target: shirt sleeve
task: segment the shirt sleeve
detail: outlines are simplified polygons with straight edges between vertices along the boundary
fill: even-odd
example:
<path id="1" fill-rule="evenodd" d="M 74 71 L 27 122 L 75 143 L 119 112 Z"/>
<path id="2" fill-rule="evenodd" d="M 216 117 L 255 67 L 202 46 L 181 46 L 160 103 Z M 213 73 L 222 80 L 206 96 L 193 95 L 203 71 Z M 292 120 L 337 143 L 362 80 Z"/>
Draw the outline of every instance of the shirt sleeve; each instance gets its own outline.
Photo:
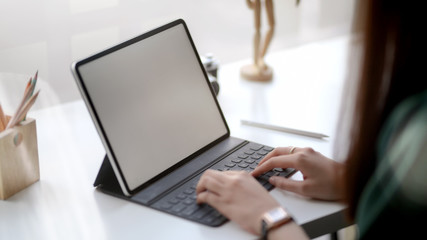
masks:
<path id="1" fill-rule="evenodd" d="M 391 231 L 394 226 L 402 231 L 402 226 L 408 227 L 416 225 L 418 220 L 426 217 L 427 207 L 427 91 L 422 94 L 404 101 L 392 114 L 381 133 L 378 148 L 378 162 L 377 167 L 362 194 L 358 205 L 356 217 L 360 238 L 372 238 L 378 234 L 384 237 L 385 233 L 396 234 L 397 231 Z"/>

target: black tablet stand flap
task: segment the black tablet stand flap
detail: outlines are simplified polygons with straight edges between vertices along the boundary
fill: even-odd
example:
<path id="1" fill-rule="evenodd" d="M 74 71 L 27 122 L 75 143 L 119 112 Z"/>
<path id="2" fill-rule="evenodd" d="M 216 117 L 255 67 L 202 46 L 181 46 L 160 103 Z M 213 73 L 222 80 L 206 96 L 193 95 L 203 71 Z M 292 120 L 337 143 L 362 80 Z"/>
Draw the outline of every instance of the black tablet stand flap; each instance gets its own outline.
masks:
<path id="1" fill-rule="evenodd" d="M 105 155 L 104 159 L 97 176 L 95 181 L 93 185 L 98 188 L 102 191 L 113 195 L 117 195 L 121 197 L 125 197 L 120 187 L 119 183 L 113 170 L 107 155 Z"/>

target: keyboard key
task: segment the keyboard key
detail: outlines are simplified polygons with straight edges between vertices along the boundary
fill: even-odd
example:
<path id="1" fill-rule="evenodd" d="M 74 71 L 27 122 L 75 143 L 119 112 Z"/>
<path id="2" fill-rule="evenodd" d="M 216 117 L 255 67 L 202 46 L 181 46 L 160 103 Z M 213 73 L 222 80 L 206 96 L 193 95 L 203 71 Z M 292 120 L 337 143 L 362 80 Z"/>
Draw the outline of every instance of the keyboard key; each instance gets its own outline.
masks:
<path id="1" fill-rule="evenodd" d="M 173 206 L 173 208 L 171 210 L 176 213 L 178 213 L 185 209 L 186 207 L 185 205 L 181 204 Z"/>
<path id="2" fill-rule="evenodd" d="M 238 158 L 242 159 L 246 159 L 249 157 L 247 155 L 241 154 L 238 156 Z"/>
<path id="3" fill-rule="evenodd" d="M 173 198 L 168 201 L 168 202 L 172 204 L 176 204 L 180 201 L 175 198 Z"/>
<path id="4" fill-rule="evenodd" d="M 238 165 L 239 167 L 243 168 L 247 168 L 249 165 L 245 163 L 242 163 Z"/>
<path id="5" fill-rule="evenodd" d="M 203 221 L 204 222 L 209 224 L 212 223 L 215 218 L 215 217 L 210 214 L 204 218 Z"/>
<path id="6" fill-rule="evenodd" d="M 227 167 L 231 167 L 230 168 L 235 166 L 237 164 L 232 163 L 228 163 L 224 165 Z"/>
<path id="7" fill-rule="evenodd" d="M 182 193 L 178 194 L 176 197 L 177 199 L 181 199 L 182 200 L 186 198 L 187 196 Z"/>
<path id="8" fill-rule="evenodd" d="M 220 212 L 216 211 L 215 211 L 210 214 L 216 218 L 217 217 L 223 216 L 222 215 Z"/>
<path id="9" fill-rule="evenodd" d="M 253 159 L 248 159 L 243 162 L 250 164 L 252 164 L 256 161 Z"/>
<path id="10" fill-rule="evenodd" d="M 200 208 L 199 205 L 195 205 L 197 204 L 190 206 L 185 209 L 182 213 L 183 213 L 183 215 L 189 216 L 195 213 Z"/>
<path id="11" fill-rule="evenodd" d="M 216 225 L 226 220 L 227 219 L 223 216 L 217 210 L 215 210 L 208 214 L 208 216 L 204 216 L 206 217 L 202 220 L 206 223 Z"/>
<path id="12" fill-rule="evenodd" d="M 231 161 L 231 162 L 238 163 L 239 163 L 243 160 L 239 159 L 234 159 L 232 160 Z"/>
<path id="13" fill-rule="evenodd" d="M 268 190 L 271 190 L 273 188 L 273 184 L 272 186 L 269 182 L 267 182 L 263 184 L 263 187 Z"/>
<path id="14" fill-rule="evenodd" d="M 194 190 L 190 188 L 191 189 L 187 189 L 183 192 L 188 195 L 189 195 L 195 192 L 194 191 Z"/>
<path id="15" fill-rule="evenodd" d="M 227 219 L 226 217 L 221 215 L 222 216 L 217 217 L 212 223 L 212 225 L 213 225 L 215 226 L 220 224 L 226 221 Z"/>
<path id="16" fill-rule="evenodd" d="M 255 154 L 257 154 L 263 156 L 267 155 L 269 153 L 265 151 L 260 151 Z"/>
<path id="17" fill-rule="evenodd" d="M 261 178 L 257 177 L 256 180 L 262 185 L 268 181 L 263 178 Z"/>
<path id="18" fill-rule="evenodd" d="M 173 206 L 171 205 L 173 204 L 171 204 L 167 202 L 163 203 L 161 205 L 162 210 L 163 209 L 168 209 Z"/>
<path id="19" fill-rule="evenodd" d="M 250 150 L 243 152 L 248 155 L 251 155 L 255 153 L 254 151 Z"/>
<path id="20" fill-rule="evenodd" d="M 184 200 L 183 203 L 187 205 L 193 204 L 194 202 L 194 200 L 190 198 L 188 198 Z"/>
<path id="21" fill-rule="evenodd" d="M 250 148 L 251 150 L 258 151 L 263 148 L 263 145 L 257 144 L 252 144 L 252 146 Z"/>
<path id="22" fill-rule="evenodd" d="M 265 146 L 263 149 L 266 151 L 271 152 L 273 149 L 274 151 L 274 148 Z"/>
<path id="23" fill-rule="evenodd" d="M 197 219 L 201 219 L 206 215 L 213 211 L 213 209 L 209 207 L 205 207 L 208 205 L 205 205 L 199 209 L 194 215 L 194 218 Z"/>
<path id="24" fill-rule="evenodd" d="M 264 183 L 268 182 L 269 176 L 268 176 L 264 174 L 259 176 L 256 178 L 263 186 L 264 184 Z"/>

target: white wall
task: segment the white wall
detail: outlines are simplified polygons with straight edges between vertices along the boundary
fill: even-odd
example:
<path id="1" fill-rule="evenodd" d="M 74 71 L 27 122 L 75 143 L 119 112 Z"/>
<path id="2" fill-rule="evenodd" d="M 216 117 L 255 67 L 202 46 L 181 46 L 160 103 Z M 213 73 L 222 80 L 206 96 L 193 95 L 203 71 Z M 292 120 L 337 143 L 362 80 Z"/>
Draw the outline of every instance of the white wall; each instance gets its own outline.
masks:
<path id="1" fill-rule="evenodd" d="M 42 102 L 37 105 L 50 105 L 80 98 L 69 68 L 71 62 L 165 23 L 177 18 L 183 18 L 187 23 L 200 54 L 211 52 L 223 63 L 252 57 L 253 14 L 246 6 L 245 0 L 78 0 L 0 0 L 0 102 L 17 102 L 15 94 L 10 93 L 11 81 L 27 81 L 38 68 L 43 90 L 51 94 L 50 99 Z M 354 0 L 301 0 L 300 6 L 296 7 L 295 0 L 273 0 L 275 6 L 276 32 L 269 51 L 274 51 L 301 44 L 349 33 L 352 20 Z"/>

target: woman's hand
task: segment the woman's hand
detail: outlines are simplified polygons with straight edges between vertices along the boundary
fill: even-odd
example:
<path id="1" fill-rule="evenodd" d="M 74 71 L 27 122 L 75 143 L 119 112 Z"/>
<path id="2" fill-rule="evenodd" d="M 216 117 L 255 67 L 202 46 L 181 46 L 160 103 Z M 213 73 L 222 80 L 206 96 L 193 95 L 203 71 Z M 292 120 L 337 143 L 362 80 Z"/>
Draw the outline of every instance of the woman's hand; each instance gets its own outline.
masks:
<path id="1" fill-rule="evenodd" d="M 297 193 L 301 195 L 313 198 L 325 200 L 338 200 L 343 198 L 343 188 L 341 184 L 342 180 L 341 178 L 344 168 L 343 164 L 338 163 L 326 157 L 310 148 L 300 148 L 282 147 L 275 149 L 266 156 L 259 164 L 251 174 L 255 177 L 274 168 L 293 168 L 301 171 L 304 177 L 304 181 L 296 181 L 291 179 L 275 176 L 271 177 L 269 181 L 273 185 L 281 189 Z"/>
<path id="2" fill-rule="evenodd" d="M 217 209 L 218 211 L 231 220 L 237 223 L 244 229 L 259 236 L 261 228 L 261 223 L 262 215 L 275 207 L 279 206 L 278 202 L 248 173 L 243 171 L 229 171 L 223 172 L 212 170 L 207 170 L 202 176 L 196 188 L 198 203 L 206 203 Z"/>

